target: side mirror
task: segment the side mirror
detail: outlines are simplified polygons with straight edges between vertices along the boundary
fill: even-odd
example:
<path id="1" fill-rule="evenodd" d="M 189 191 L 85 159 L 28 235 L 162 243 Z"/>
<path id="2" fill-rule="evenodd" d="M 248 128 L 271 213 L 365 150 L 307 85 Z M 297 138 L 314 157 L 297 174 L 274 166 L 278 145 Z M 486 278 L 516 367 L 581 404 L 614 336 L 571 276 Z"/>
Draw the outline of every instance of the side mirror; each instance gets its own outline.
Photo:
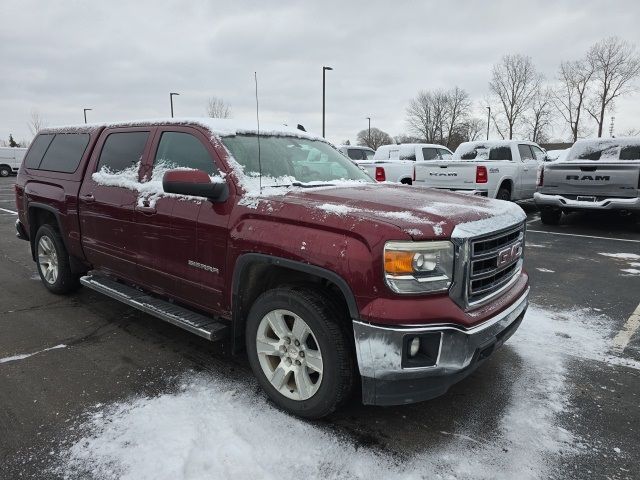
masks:
<path id="1" fill-rule="evenodd" d="M 212 182 L 208 174 L 201 170 L 170 170 L 165 173 L 163 177 L 163 190 L 168 193 L 208 198 L 207 199 L 212 202 L 223 202 L 228 198 L 229 192 L 228 186 L 226 182 Z"/>

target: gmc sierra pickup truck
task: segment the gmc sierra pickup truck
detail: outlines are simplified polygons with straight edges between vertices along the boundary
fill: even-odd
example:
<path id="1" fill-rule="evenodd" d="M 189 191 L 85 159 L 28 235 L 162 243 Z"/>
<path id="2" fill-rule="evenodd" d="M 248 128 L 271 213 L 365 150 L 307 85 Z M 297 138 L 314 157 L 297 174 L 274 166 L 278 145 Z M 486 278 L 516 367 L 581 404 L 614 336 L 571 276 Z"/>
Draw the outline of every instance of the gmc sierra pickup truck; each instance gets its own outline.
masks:
<path id="1" fill-rule="evenodd" d="M 31 253 L 44 286 L 55 294 L 68 294 L 83 285 L 208 339 L 229 341 L 234 352 L 246 351 L 252 369 L 265 392 L 280 407 L 301 417 L 316 418 L 328 414 L 349 397 L 356 382 L 360 382 L 364 404 L 390 405 L 417 402 L 438 396 L 471 372 L 515 332 L 528 306 L 528 277 L 523 268 L 525 215 L 517 205 L 421 188 L 377 183 L 321 138 L 281 126 L 260 130 L 229 120 L 175 119 L 44 129 L 35 138 L 18 173 L 16 186 L 17 236 L 30 242 Z"/>
<path id="2" fill-rule="evenodd" d="M 572 147 L 564 160 L 546 164 L 540 172 L 537 191 L 534 196 L 535 203 L 540 209 L 542 222 L 546 224 L 558 224 L 563 213 L 575 211 L 616 211 L 622 213 L 640 213 L 640 137 L 630 138 L 586 139 L 577 141 Z"/>
<path id="3" fill-rule="evenodd" d="M 479 141 L 462 143 L 456 150 L 452 159 L 447 161 L 416 164 L 414 181 L 416 185 L 452 190 L 457 192 L 506 200 L 519 200 L 532 198 L 536 188 L 538 168 L 546 158 L 545 152 L 535 143 L 526 141 L 503 140 L 499 141 Z"/>

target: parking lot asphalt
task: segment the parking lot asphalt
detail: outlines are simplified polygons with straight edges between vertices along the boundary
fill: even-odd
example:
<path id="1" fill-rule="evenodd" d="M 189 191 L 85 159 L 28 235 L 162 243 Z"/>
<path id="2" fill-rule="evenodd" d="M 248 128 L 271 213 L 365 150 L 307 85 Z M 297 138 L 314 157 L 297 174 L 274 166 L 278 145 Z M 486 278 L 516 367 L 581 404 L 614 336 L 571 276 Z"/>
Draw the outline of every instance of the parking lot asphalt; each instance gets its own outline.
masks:
<path id="1" fill-rule="evenodd" d="M 436 400 L 408 406 L 383 408 L 362 406 L 356 398 L 338 412 L 313 426 L 360 452 L 374 451 L 390 472 L 413 473 L 415 479 L 434 471 L 436 478 L 585 478 L 640 479 L 640 333 L 634 330 L 633 313 L 640 311 L 640 262 L 640 221 L 609 216 L 570 215 L 557 227 L 543 226 L 534 205 L 524 203 L 528 218 L 526 268 L 530 275 L 532 306 L 520 330 L 473 374 Z M 12 178 L 0 179 L 0 473 L 2 479 L 64 477 L 65 451 L 79 439 L 87 413 L 118 401 L 143 397 L 153 398 L 173 389 L 185 375 L 230 379 L 257 391 L 245 358 L 231 356 L 225 343 L 213 344 L 86 289 L 67 297 L 52 296 L 40 283 L 26 243 L 15 238 Z"/>

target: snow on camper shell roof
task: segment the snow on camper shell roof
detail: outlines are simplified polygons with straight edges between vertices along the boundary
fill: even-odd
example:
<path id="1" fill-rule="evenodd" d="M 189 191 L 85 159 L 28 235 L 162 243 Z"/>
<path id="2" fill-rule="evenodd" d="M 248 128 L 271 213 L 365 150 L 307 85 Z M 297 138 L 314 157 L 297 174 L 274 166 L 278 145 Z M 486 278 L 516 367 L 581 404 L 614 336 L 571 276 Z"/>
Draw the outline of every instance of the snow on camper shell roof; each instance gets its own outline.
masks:
<path id="1" fill-rule="evenodd" d="M 99 123 L 79 124 L 44 128 L 40 133 L 52 133 L 68 131 L 87 132 L 100 128 L 115 128 L 141 126 L 175 125 L 180 126 L 199 126 L 208 130 L 213 134 L 221 137 L 248 134 L 256 134 L 258 131 L 256 123 L 251 121 L 231 119 L 219 119 L 204 117 L 186 117 L 182 118 L 166 118 L 131 120 Z M 329 143 L 321 137 L 289 126 L 278 124 L 261 124 L 259 133 L 265 136 L 289 136 L 314 140 L 318 140 Z"/>
<path id="2" fill-rule="evenodd" d="M 577 140 L 564 158 L 565 161 L 596 161 L 599 163 L 615 163 L 620 161 L 620 152 L 622 148 L 629 147 L 635 147 L 640 150 L 640 137 L 621 137 L 617 138 L 606 138 L 584 139 Z M 638 151 L 638 158 L 628 158 L 623 161 L 640 162 L 640 151 Z M 596 158 L 584 158 L 598 152 L 603 152 Z"/>

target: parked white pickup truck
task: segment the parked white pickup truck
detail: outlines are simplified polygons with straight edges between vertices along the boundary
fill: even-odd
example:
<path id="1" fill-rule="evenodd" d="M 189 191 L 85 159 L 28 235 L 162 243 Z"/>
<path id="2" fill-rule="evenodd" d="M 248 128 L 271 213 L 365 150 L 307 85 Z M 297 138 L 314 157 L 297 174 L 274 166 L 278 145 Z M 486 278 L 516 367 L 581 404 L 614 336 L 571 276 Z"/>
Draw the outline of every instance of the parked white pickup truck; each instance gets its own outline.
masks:
<path id="1" fill-rule="evenodd" d="M 11 147 L 0 147 L 0 177 L 8 177 L 11 173 L 17 174 L 20 166 L 27 150 L 27 148 Z"/>
<path id="2" fill-rule="evenodd" d="M 418 162 L 445 160 L 452 158 L 453 153 L 447 148 L 441 145 L 429 144 L 399 144 L 397 145 L 385 145 L 381 146 L 377 149 L 372 161 L 364 162 L 358 162 L 358 165 L 377 181 L 384 181 L 397 182 L 411 185 L 413 181 L 414 167 Z"/>
<path id="3" fill-rule="evenodd" d="M 505 200 L 518 200 L 532 198 L 536 189 L 538 168 L 544 162 L 546 154 L 537 144 L 527 141 L 503 140 L 505 141 L 479 141 L 462 143 L 456 150 L 451 160 L 416 164 L 414 181 L 416 185 L 444 189 Z"/>
<path id="4" fill-rule="evenodd" d="M 358 164 L 362 161 L 372 160 L 376 151 L 366 146 L 343 145 L 339 145 L 337 148 L 339 152 L 343 153 L 346 156 Z"/>
<path id="5" fill-rule="evenodd" d="M 626 215 L 632 213 L 640 213 L 640 137 L 628 138 L 603 138 L 578 140 L 572 147 L 564 160 L 546 164 L 540 172 L 538 190 L 535 194 L 535 203 L 540 209 L 542 223 L 555 225 L 560 222 L 562 214 L 577 211 L 616 211 Z"/>

